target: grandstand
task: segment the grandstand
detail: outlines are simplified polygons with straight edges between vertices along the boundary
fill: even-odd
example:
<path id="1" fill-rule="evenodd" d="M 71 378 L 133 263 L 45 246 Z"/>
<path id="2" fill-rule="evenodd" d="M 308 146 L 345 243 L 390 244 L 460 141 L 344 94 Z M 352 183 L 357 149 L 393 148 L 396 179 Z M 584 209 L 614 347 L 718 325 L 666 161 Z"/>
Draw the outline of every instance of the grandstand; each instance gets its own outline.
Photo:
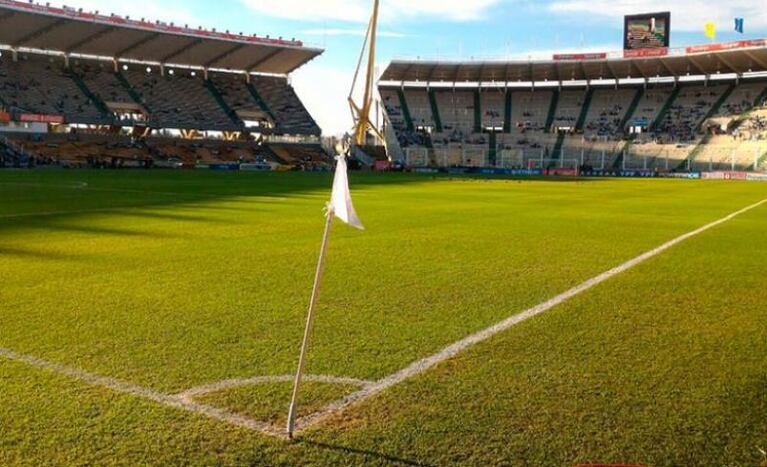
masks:
<path id="1" fill-rule="evenodd" d="M 70 166 L 171 166 L 202 163 L 263 162 L 272 167 L 318 167 L 330 160 L 320 143 L 321 130 L 290 85 L 289 74 L 322 53 L 321 49 L 306 46 L 300 41 L 269 38 L 122 17 L 9 0 L 0 0 L 0 105 L 3 165 L 55 163 Z"/>
<path id="2" fill-rule="evenodd" d="M 719 170 L 761 170 L 767 155 L 767 39 L 676 49 L 664 49 L 652 54 L 619 53 L 558 55 L 547 61 L 453 62 L 393 61 L 383 74 L 379 87 L 393 147 L 389 152 L 401 155 L 410 166 L 453 167 L 474 166 L 479 159 L 486 168 L 536 167 L 611 170 L 622 169 L 656 171 Z"/>

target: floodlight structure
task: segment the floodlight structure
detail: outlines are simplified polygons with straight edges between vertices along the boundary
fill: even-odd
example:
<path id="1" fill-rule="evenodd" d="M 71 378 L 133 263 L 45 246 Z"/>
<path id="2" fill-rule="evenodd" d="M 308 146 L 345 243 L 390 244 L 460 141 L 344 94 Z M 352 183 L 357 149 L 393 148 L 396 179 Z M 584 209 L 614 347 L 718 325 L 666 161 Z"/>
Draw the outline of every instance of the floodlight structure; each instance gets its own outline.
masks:
<path id="1" fill-rule="evenodd" d="M 370 115 L 373 110 L 373 95 L 375 87 L 375 63 L 378 19 L 379 14 L 380 0 L 374 0 L 373 10 L 358 61 L 348 100 L 355 126 L 352 137 L 352 144 L 358 146 L 366 145 L 367 132 L 371 132 L 385 145 L 385 139 L 381 132 L 371 120 Z M 360 106 L 354 101 L 354 94 L 363 66 L 366 50 L 367 54 L 366 76 L 364 84 L 364 96 Z"/>

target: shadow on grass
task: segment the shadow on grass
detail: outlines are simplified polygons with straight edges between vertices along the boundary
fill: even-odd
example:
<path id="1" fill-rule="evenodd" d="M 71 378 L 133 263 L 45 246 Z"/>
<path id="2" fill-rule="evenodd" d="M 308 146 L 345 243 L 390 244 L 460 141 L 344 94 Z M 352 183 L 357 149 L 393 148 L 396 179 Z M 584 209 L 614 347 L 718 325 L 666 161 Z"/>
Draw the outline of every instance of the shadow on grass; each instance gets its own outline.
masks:
<path id="1" fill-rule="evenodd" d="M 114 213 L 134 217 L 138 225 L 143 218 L 150 220 L 167 220 L 173 222 L 217 223 L 225 222 L 212 216 L 217 212 L 252 212 L 258 205 L 281 204 L 291 200 L 317 200 L 319 211 L 330 192 L 333 173 L 228 173 L 204 171 L 118 171 L 55 170 L 51 171 L 34 171 L 0 172 L 0 232 L 25 230 L 50 231 L 75 231 L 80 228 L 72 222 L 92 216 Z M 354 172 L 350 176 L 353 191 L 359 194 L 376 187 L 458 180 L 565 183 L 590 183 L 602 180 L 562 178 L 521 178 L 490 176 L 435 174 L 374 173 Z M 82 227 L 94 234 L 139 236 L 142 232 L 93 227 Z M 176 208 L 195 210 L 194 214 L 172 212 Z M 236 205 L 230 207 L 212 203 L 222 200 Z M 149 211 L 168 208 L 168 212 Z"/>
<path id="2" fill-rule="evenodd" d="M 222 221 L 198 212 L 192 215 L 169 212 L 141 212 L 142 209 L 183 207 L 203 211 L 240 211 L 237 206 L 219 206 L 207 204 L 220 200 L 243 205 L 241 211 L 251 211 L 260 204 L 282 204 L 287 199 L 318 199 L 319 210 L 322 206 L 322 197 L 329 196 L 333 174 L 290 173 L 232 174 L 211 172 L 111 171 L 41 171 L 0 172 L 0 231 L 17 230 L 26 228 L 58 230 L 63 225 L 62 220 L 78 219 L 94 215 L 126 211 L 132 217 L 185 222 L 213 223 Z M 353 174 L 352 179 L 353 189 L 359 193 L 375 186 L 425 182 L 423 177 L 394 174 L 389 176 L 370 174 Z"/>
<path id="3" fill-rule="evenodd" d="M 303 444 L 311 447 L 338 452 L 340 453 L 360 455 L 389 463 L 409 466 L 430 467 L 434 464 L 424 463 L 374 451 L 351 447 L 347 446 L 337 445 L 322 442 L 310 440 L 303 438 L 297 438 L 295 441 L 296 444 Z"/>
<path id="4" fill-rule="evenodd" d="M 84 259 L 84 257 L 80 255 L 73 255 L 64 253 L 47 251 L 39 251 L 28 249 L 24 249 L 13 247 L 8 247 L 0 246 L 0 258 L 14 258 L 25 259 L 67 261 L 76 261 Z"/>

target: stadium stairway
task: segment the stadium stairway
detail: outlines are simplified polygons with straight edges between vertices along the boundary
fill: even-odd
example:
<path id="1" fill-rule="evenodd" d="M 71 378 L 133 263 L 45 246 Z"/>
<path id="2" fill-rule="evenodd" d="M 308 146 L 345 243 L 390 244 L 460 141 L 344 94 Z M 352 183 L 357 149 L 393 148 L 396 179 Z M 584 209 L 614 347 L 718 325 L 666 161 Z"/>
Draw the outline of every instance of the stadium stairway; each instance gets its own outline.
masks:
<path id="1" fill-rule="evenodd" d="M 488 163 L 491 166 L 496 166 L 497 156 L 497 136 L 495 131 L 491 131 L 488 138 L 489 142 Z"/>
<path id="2" fill-rule="evenodd" d="M 623 167 L 623 163 L 625 156 L 625 154 L 629 152 L 633 143 L 633 139 L 629 139 L 618 151 L 614 160 L 612 167 L 613 170 L 621 170 Z"/>
<path id="3" fill-rule="evenodd" d="M 273 150 L 270 145 L 264 144 L 259 147 L 259 151 L 262 156 L 279 164 L 284 165 L 289 165 L 288 161 L 284 159 Z"/>
<path id="4" fill-rule="evenodd" d="M 414 131 L 415 129 L 411 114 L 409 109 L 405 95 L 403 89 L 398 89 L 397 92 L 399 98 L 400 104 L 402 110 L 403 116 L 405 120 L 408 131 Z"/>
<path id="5" fill-rule="evenodd" d="M 435 131 L 442 134 L 443 130 L 439 108 L 436 98 L 436 94 L 434 90 L 428 90 L 428 96 L 430 103 L 432 114 L 433 119 L 435 126 Z"/>
<path id="6" fill-rule="evenodd" d="M 118 70 L 115 74 L 118 80 L 122 85 L 125 89 L 131 98 L 136 104 L 141 105 L 150 115 L 150 119 L 152 111 L 149 107 L 144 101 L 140 93 L 136 91 L 124 75 Z"/>
<path id="7" fill-rule="evenodd" d="M 481 99 L 481 95 L 479 90 L 475 90 L 474 95 L 474 133 L 482 133 L 482 118 Z"/>
<path id="8" fill-rule="evenodd" d="M 503 129 L 504 133 L 510 133 L 512 124 L 511 119 L 512 121 L 512 95 L 511 91 L 507 90 L 505 96 L 504 119 L 504 125 Z"/>
<path id="9" fill-rule="evenodd" d="M 554 90 L 552 94 L 552 99 L 550 105 L 545 123 L 545 132 L 550 133 L 554 121 L 556 116 L 556 112 L 560 95 L 560 90 Z"/>
<path id="10" fill-rule="evenodd" d="M 619 131 L 626 131 L 626 127 L 633 117 L 645 93 L 644 88 L 639 88 L 636 93 L 626 113 L 621 122 L 619 127 Z"/>
<path id="11" fill-rule="evenodd" d="M 576 122 L 576 131 L 582 131 L 587 117 L 590 110 L 590 107 L 593 99 L 594 89 L 590 87 L 585 96 L 583 104 L 578 118 Z"/>
<path id="12" fill-rule="evenodd" d="M 81 77 L 76 73 L 70 72 L 68 75 L 85 96 L 92 102 L 107 121 L 113 120 L 111 112 L 105 102 L 96 94 L 91 91 Z"/>
<path id="13" fill-rule="evenodd" d="M 683 159 L 677 166 L 677 170 L 686 170 L 688 166 L 688 160 L 689 162 L 689 167 L 692 167 L 692 165 L 700 154 L 703 152 L 706 147 L 711 141 L 714 134 L 708 133 L 697 143 L 693 149 L 689 154 L 687 158 Z"/>
<path id="14" fill-rule="evenodd" d="M 662 108 L 655 120 L 652 124 L 650 128 L 652 130 L 658 127 L 665 119 L 681 91 L 681 87 L 677 85 L 674 88 L 668 99 Z"/>
<path id="15" fill-rule="evenodd" d="M 728 132 L 733 132 L 736 130 L 747 120 L 750 113 L 755 107 L 760 107 L 767 98 L 767 85 L 762 92 L 756 97 L 749 108 L 745 110 L 736 118 L 731 121 L 727 129 Z"/>
<path id="16" fill-rule="evenodd" d="M 759 167 L 766 163 L 767 161 L 767 151 L 765 151 L 765 152 L 757 161 L 757 167 Z"/>
<path id="17" fill-rule="evenodd" d="M 763 102 L 767 101 L 767 85 L 758 97 L 754 100 L 753 107 L 757 107 L 762 105 L 764 103 Z"/>
<path id="18" fill-rule="evenodd" d="M 551 155 L 552 160 L 548 168 L 554 167 L 555 163 L 561 159 L 562 155 L 562 150 L 566 136 L 565 132 L 558 133 L 555 145 Z"/>
<path id="19" fill-rule="evenodd" d="M 278 122 L 274 115 L 253 84 L 249 82 L 245 85 L 249 93 L 261 110 L 267 114 L 271 118 L 275 125 L 278 125 Z"/>
<path id="20" fill-rule="evenodd" d="M 236 112 L 227 104 L 220 92 L 212 81 L 208 79 L 204 80 L 204 84 L 206 88 L 214 99 L 234 124 L 243 129 L 245 126 L 244 122 L 240 119 Z"/>
<path id="21" fill-rule="evenodd" d="M 18 164 L 17 155 L 8 145 L 7 141 L 4 137 L 0 137 L 0 168 L 5 167 L 7 163 L 11 163 L 12 166 Z"/>
<path id="22" fill-rule="evenodd" d="M 696 131 L 701 131 L 706 121 L 707 121 L 714 116 L 719 112 L 722 106 L 729 98 L 736 88 L 736 84 L 731 84 L 709 110 L 706 115 L 701 121 Z"/>
<path id="23" fill-rule="evenodd" d="M 351 149 L 353 157 L 361 163 L 366 166 L 370 167 L 375 164 L 376 159 L 369 154 L 361 147 L 354 145 Z"/>

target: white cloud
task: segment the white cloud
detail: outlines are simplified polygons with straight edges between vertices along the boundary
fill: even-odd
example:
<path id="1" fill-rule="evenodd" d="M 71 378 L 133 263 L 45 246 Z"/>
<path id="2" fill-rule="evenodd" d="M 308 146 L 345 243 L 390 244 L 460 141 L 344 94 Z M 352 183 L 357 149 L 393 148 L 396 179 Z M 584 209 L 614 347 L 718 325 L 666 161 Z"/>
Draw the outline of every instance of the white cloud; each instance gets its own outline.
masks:
<path id="1" fill-rule="evenodd" d="M 365 0 L 240 0 L 248 7 L 257 13 L 275 17 L 306 21 L 337 20 L 351 22 L 367 22 L 371 12 L 371 1 Z M 480 19 L 488 12 L 489 8 L 502 2 L 504 0 L 388 0 L 381 6 L 381 14 L 384 19 L 406 19 L 430 17 L 455 21 L 468 21 Z"/>
<path id="2" fill-rule="evenodd" d="M 351 114 L 346 104 L 353 74 L 353 70 L 349 70 L 327 66 L 317 63 L 298 69 L 291 76 L 292 84 L 304 104 L 323 130 L 323 134 L 330 135 L 342 134 L 350 130 L 352 126 Z"/>
<path id="3" fill-rule="evenodd" d="M 672 30 L 693 31 L 702 31 L 704 24 L 710 21 L 716 22 L 721 30 L 728 30 L 732 28 L 732 22 L 734 17 L 745 17 L 747 29 L 759 29 L 767 27 L 767 9 L 763 0 L 731 0 L 716 2 L 702 2 L 698 0 L 676 0 L 672 2 L 665 0 L 556 0 L 549 5 L 549 10 L 556 13 L 565 14 L 584 14 L 597 18 L 612 18 L 619 22 L 623 15 L 662 11 L 672 11 Z"/>
<path id="4" fill-rule="evenodd" d="M 351 29 L 335 28 L 333 29 L 313 29 L 302 31 L 303 35 L 312 36 L 365 36 L 367 32 L 365 29 Z M 407 36 L 401 33 L 386 31 L 378 31 L 377 34 L 379 37 L 396 38 L 403 38 Z"/>
<path id="5" fill-rule="evenodd" d="M 354 73 L 354 67 L 332 66 L 318 62 L 313 63 L 299 69 L 291 75 L 291 82 L 301 100 L 322 129 L 324 135 L 339 135 L 351 131 L 353 124 L 348 99 Z M 354 99 L 358 104 L 362 102 L 364 89 L 363 84 L 365 75 L 361 75 L 354 91 Z M 376 81 L 380 76 L 384 68 L 377 66 L 375 70 Z M 371 114 L 371 118 L 375 123 L 375 117 Z"/>

